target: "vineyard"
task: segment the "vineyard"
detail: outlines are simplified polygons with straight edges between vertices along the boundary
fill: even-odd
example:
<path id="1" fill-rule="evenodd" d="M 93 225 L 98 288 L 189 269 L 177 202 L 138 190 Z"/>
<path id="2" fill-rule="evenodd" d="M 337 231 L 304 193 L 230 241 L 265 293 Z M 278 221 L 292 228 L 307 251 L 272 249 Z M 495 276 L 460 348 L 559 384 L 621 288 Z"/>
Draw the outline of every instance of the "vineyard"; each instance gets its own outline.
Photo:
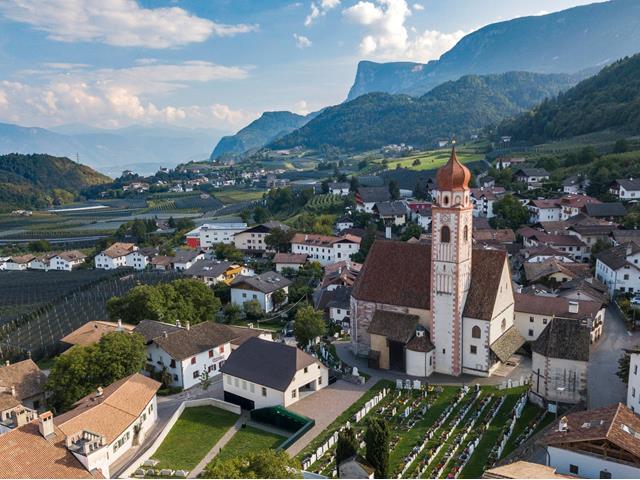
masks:
<path id="1" fill-rule="evenodd" d="M 122 295 L 137 285 L 168 282 L 178 277 L 179 273 L 86 270 L 73 272 L 5 272 L 0 275 L 0 360 L 16 360 L 25 358 L 29 355 L 35 359 L 46 358 L 59 352 L 59 340 L 88 321 L 107 318 L 106 302 L 110 297 Z"/>
<path id="2" fill-rule="evenodd" d="M 333 209 L 342 208 L 344 204 L 344 199 L 340 195 L 328 194 L 322 194 L 320 195 L 316 195 L 307 203 L 306 208 L 311 211 L 315 213 L 322 212 L 329 212 L 335 210 Z"/>

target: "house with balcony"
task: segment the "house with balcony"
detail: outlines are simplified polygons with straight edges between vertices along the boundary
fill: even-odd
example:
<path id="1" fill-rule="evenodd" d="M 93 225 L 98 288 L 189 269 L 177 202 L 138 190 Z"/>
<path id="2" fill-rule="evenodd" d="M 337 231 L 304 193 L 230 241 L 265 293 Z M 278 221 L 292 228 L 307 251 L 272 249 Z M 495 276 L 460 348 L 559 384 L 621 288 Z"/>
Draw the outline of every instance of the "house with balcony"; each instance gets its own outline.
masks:
<path id="1" fill-rule="evenodd" d="M 344 260 L 349 260 L 351 256 L 358 252 L 360 248 L 361 238 L 354 235 L 348 234 L 339 237 L 327 235 L 298 233 L 291 239 L 291 249 L 293 254 L 306 254 L 309 261 L 318 261 L 322 266 Z"/>

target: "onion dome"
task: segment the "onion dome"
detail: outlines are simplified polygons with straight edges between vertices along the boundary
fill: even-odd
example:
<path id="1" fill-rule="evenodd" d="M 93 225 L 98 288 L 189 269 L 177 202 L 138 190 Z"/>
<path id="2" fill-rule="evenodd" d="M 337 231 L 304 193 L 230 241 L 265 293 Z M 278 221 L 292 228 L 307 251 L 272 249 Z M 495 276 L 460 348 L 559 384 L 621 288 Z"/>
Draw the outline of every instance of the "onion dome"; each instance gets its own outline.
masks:
<path id="1" fill-rule="evenodd" d="M 446 164 L 437 171 L 436 179 L 438 190 L 443 191 L 454 191 L 467 190 L 469 189 L 468 185 L 471 178 L 471 173 L 469 169 L 460 163 L 456 155 L 455 144 L 452 149 L 451 156 L 447 164 Z"/>

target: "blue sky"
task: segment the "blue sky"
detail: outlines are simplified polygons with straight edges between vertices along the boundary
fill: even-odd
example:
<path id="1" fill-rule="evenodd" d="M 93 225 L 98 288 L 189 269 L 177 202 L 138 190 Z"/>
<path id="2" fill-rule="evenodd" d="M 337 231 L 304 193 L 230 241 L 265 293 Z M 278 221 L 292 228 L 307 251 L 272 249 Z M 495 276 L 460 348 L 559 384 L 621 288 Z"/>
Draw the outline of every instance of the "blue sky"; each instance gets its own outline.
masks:
<path id="1" fill-rule="evenodd" d="M 439 57 L 465 34 L 490 23 L 522 16 L 542 14 L 593 2 L 591 0 L 181 0 L 0 0 L 0 121 L 47 128 L 75 122 L 109 129 L 134 124 L 161 124 L 235 131 L 265 111 L 285 109 L 303 113 L 341 102 L 345 98 L 360 60 L 391 61 L 408 60 L 425 62 Z"/>

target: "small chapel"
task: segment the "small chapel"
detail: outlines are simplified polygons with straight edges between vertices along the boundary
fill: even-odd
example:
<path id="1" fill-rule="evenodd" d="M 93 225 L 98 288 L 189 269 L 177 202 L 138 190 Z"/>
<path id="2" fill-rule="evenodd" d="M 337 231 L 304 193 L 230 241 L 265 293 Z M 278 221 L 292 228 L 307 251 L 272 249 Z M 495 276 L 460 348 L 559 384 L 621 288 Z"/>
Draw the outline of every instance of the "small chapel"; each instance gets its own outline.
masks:
<path id="1" fill-rule="evenodd" d="M 435 372 L 455 376 L 466 374 L 488 377 L 502 362 L 506 362 L 525 341 L 514 325 L 514 296 L 507 253 L 502 250 L 474 247 L 472 238 L 473 210 L 469 186 L 472 172 L 458 161 L 454 145 L 449 161 L 436 172 L 437 191 L 432 210 L 432 228 L 431 243 L 411 243 L 380 239 L 373 244 L 353 289 L 351 300 L 351 348 L 356 355 L 367 357 L 370 367 L 400 371 L 412 376 L 427 377 Z"/>

